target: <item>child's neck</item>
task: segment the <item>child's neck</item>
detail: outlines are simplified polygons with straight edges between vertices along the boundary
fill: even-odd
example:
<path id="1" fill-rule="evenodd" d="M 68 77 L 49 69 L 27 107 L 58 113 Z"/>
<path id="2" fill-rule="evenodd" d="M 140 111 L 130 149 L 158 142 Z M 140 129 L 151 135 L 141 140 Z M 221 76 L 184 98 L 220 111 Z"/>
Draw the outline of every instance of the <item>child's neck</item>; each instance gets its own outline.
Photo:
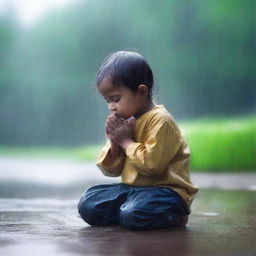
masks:
<path id="1" fill-rule="evenodd" d="M 135 115 L 133 116 L 137 119 L 145 113 L 149 111 L 155 107 L 155 104 L 151 101 L 153 100 L 148 100 L 142 107 L 140 111 Z"/>

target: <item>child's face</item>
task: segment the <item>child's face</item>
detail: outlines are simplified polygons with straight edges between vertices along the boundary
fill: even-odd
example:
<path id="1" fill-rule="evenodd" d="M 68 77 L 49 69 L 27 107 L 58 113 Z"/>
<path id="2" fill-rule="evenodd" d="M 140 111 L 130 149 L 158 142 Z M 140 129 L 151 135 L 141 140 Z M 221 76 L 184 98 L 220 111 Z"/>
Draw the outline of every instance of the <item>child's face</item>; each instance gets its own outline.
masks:
<path id="1" fill-rule="evenodd" d="M 114 86 L 111 81 L 111 80 L 104 78 L 106 79 L 103 79 L 99 87 L 98 86 L 99 91 L 108 103 L 109 110 L 113 113 L 114 113 L 119 117 L 126 119 L 130 118 L 131 116 L 135 116 L 135 117 L 140 114 L 143 104 L 143 99 L 144 99 L 139 92 L 134 92 L 128 88 L 127 88 L 123 86 Z"/>

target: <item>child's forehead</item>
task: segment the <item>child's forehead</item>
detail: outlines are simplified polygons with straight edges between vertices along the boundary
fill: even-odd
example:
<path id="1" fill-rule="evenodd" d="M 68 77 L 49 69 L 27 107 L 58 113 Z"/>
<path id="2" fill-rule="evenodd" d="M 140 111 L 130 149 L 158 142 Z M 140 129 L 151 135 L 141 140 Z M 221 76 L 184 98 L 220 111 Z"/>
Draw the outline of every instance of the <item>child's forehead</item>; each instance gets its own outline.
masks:
<path id="1" fill-rule="evenodd" d="M 106 94 L 118 93 L 121 92 L 121 87 L 123 86 L 120 86 L 114 85 L 110 79 L 105 79 L 107 78 L 103 79 L 98 88 L 101 94 L 105 95 Z"/>

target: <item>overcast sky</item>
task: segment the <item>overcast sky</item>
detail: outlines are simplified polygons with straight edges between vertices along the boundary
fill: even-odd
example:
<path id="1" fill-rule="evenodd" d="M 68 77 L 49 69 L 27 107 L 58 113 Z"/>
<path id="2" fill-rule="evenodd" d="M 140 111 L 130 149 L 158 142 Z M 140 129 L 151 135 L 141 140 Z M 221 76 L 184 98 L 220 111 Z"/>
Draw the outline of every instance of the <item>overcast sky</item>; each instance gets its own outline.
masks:
<path id="1" fill-rule="evenodd" d="M 21 25 L 26 26 L 33 26 L 36 22 L 38 20 L 42 17 L 49 11 L 53 9 L 66 7 L 71 4 L 77 3 L 79 1 L 86 1 L 84 0 L 0 0 L 0 14 L 2 14 L 8 12 L 12 12 L 17 18 Z"/>

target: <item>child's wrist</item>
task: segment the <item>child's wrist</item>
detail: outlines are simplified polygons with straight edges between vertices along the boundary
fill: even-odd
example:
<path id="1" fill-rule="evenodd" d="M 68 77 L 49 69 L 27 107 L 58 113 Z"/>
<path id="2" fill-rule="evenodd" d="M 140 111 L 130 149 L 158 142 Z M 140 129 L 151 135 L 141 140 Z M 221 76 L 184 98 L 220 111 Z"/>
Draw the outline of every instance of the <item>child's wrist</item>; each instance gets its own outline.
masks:
<path id="1" fill-rule="evenodd" d="M 120 146 L 112 142 L 111 141 L 110 154 L 112 159 L 114 159 L 120 155 L 121 150 Z"/>
<path id="2" fill-rule="evenodd" d="M 126 140 L 122 140 L 119 144 L 120 147 L 125 151 L 127 148 L 129 144 L 135 142 L 131 139 L 124 139 Z"/>
<path id="3" fill-rule="evenodd" d="M 120 149 L 121 149 L 119 145 L 111 141 L 111 150 L 116 151 L 120 151 Z"/>

